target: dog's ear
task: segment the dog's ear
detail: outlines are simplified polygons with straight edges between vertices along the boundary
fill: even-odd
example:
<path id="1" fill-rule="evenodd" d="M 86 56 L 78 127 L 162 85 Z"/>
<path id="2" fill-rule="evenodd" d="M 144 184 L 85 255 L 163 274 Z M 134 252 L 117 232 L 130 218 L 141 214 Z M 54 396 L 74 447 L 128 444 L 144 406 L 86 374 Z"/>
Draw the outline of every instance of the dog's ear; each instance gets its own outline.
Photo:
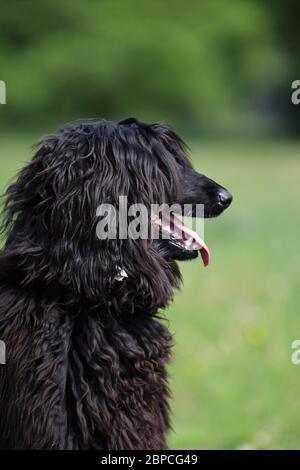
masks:
<path id="1" fill-rule="evenodd" d="M 129 117 L 129 118 L 124 119 L 118 122 L 118 125 L 125 125 L 138 124 L 138 120 L 137 119 L 133 117 Z"/>
<path id="2" fill-rule="evenodd" d="M 13 265 L 14 274 L 24 286 L 33 283 L 60 285 L 74 293 L 95 299 L 103 292 L 108 292 L 109 281 L 114 275 L 112 268 L 118 266 L 120 249 L 115 240 L 100 241 L 96 236 L 97 216 L 97 208 L 103 201 L 116 205 L 119 194 L 128 192 L 128 180 L 121 160 L 115 158 L 110 147 L 109 129 L 101 128 L 97 129 L 93 126 L 78 126 L 62 130 L 59 134 L 45 137 L 40 143 L 32 161 L 23 168 L 15 181 L 7 190 L 4 210 L 3 229 L 7 236 L 5 255 L 5 266 Z"/>

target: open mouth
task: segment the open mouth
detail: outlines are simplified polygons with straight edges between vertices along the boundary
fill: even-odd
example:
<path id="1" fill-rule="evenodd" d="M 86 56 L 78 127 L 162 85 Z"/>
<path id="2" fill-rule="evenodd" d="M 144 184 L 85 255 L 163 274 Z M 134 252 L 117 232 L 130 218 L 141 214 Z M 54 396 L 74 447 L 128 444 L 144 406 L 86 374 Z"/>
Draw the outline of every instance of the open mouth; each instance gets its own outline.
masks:
<path id="1" fill-rule="evenodd" d="M 209 265 L 210 259 L 210 255 L 209 248 L 197 233 L 190 228 L 185 225 L 173 214 L 168 214 L 168 216 L 154 217 L 153 222 L 155 226 L 159 229 L 159 234 L 168 239 L 174 244 L 182 249 L 190 251 L 199 251 L 201 255 L 202 260 L 205 267 Z"/>

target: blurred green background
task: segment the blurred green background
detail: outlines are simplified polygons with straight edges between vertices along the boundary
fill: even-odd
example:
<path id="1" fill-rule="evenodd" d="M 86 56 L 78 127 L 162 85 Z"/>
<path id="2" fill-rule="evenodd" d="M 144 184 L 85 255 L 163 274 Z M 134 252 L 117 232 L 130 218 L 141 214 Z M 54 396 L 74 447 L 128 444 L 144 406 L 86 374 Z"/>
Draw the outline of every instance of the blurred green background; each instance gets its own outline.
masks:
<path id="1" fill-rule="evenodd" d="M 0 105 L 0 185 L 2 190 L 31 154 L 31 145 L 41 134 L 50 132 L 70 121 L 88 118 L 120 119 L 132 115 L 146 121 L 165 121 L 174 127 L 190 145 L 192 158 L 196 167 L 231 190 L 234 195 L 234 204 L 222 217 L 205 223 L 206 239 L 212 253 L 212 265 L 205 271 L 199 261 L 181 265 L 185 285 L 167 314 L 175 339 L 174 362 L 170 369 L 174 399 L 172 404 L 174 432 L 170 433 L 170 447 L 180 449 L 223 448 L 227 449 L 260 448 L 300 448 L 300 367 L 291 363 L 291 342 L 300 338 L 299 248 L 300 224 L 298 207 L 300 171 L 299 151 L 300 107 L 291 104 L 291 82 L 300 78 L 298 51 L 299 1 L 235 0 L 194 0 L 112 1 L 46 0 L 42 2 L 14 0 L 8 3 L 0 2 L 0 79 L 7 83 L 7 105 Z"/>

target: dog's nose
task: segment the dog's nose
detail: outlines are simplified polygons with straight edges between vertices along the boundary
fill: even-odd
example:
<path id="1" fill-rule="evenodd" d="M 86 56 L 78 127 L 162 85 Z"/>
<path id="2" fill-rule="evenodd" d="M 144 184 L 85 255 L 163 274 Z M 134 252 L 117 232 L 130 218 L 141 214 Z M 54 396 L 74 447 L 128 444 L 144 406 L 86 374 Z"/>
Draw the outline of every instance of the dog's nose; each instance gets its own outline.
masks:
<path id="1" fill-rule="evenodd" d="M 231 204 L 232 200 L 232 194 L 228 191 L 224 189 L 223 189 L 218 193 L 219 203 L 225 208 L 226 208 Z"/>

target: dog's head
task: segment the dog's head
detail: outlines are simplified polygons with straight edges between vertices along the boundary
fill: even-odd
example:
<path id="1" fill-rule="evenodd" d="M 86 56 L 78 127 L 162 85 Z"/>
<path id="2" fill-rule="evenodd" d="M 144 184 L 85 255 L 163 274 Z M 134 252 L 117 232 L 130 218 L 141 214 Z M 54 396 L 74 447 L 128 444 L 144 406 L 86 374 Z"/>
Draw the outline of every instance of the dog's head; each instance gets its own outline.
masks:
<path id="1" fill-rule="evenodd" d="M 130 118 L 115 124 L 104 122 L 81 124 L 65 128 L 56 134 L 44 138 L 32 160 L 21 172 L 16 182 L 8 189 L 6 207 L 6 227 L 8 231 L 8 239 L 5 251 L 15 257 L 14 262 L 23 272 L 22 283 L 39 282 L 58 285 L 92 301 L 122 311 L 146 309 L 153 312 L 166 305 L 172 296 L 173 288 L 178 286 L 180 276 L 176 261 L 195 258 L 201 253 L 204 263 L 208 264 L 208 248 L 196 233 L 185 227 L 172 212 L 169 229 L 169 237 L 153 237 L 152 227 L 156 225 L 160 235 L 165 232 L 161 211 L 153 220 L 152 205 L 176 205 L 180 208 L 188 205 L 190 215 L 195 217 L 197 205 L 204 205 L 204 217 L 215 217 L 231 204 L 232 196 L 228 191 L 210 179 L 194 170 L 182 141 L 170 128 L 162 124 L 146 124 Z M 97 236 L 100 216 L 99 207 L 113 207 L 120 211 L 120 196 L 126 199 L 127 208 L 126 223 L 133 219 L 129 209 L 137 204 L 146 208 L 146 220 L 149 224 L 146 237 L 130 237 L 129 233 L 120 235 L 120 219 L 115 213 L 111 221 L 117 231 L 110 237 Z"/>

